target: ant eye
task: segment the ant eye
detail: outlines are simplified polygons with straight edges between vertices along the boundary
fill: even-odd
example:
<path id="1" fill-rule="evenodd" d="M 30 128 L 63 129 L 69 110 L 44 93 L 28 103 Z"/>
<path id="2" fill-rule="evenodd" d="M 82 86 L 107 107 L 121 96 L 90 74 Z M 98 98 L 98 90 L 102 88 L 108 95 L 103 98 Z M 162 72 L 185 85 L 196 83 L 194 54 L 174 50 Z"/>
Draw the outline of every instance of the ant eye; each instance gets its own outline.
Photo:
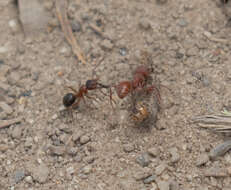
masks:
<path id="1" fill-rule="evenodd" d="M 76 98 L 73 93 L 67 93 L 63 98 L 63 104 L 65 107 L 69 107 L 70 106 L 75 102 Z"/>

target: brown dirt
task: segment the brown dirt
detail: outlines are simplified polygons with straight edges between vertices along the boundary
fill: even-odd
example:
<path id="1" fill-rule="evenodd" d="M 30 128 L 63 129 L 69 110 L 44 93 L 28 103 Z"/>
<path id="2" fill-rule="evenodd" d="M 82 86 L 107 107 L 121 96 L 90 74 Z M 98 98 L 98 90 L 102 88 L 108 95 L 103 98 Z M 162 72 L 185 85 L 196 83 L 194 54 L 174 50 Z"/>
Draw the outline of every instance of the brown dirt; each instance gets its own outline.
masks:
<path id="1" fill-rule="evenodd" d="M 204 166 L 196 167 L 196 161 L 199 155 L 206 153 L 217 144 L 223 141 L 223 137 L 200 129 L 189 121 L 194 116 L 219 112 L 226 108 L 231 109 L 230 99 L 231 93 L 230 83 L 231 77 L 230 51 L 231 44 L 230 40 L 231 35 L 230 28 L 227 24 L 227 14 L 219 1 L 181 0 L 156 1 L 144 0 L 139 1 L 107 0 L 69 1 L 69 7 L 68 12 L 71 22 L 81 26 L 81 30 L 74 33 L 87 59 L 87 65 L 78 63 L 65 39 L 60 26 L 55 27 L 48 33 L 44 33 L 33 39 L 25 37 L 22 28 L 15 29 L 9 26 L 9 20 L 19 19 L 17 9 L 13 1 L 9 0 L 0 1 L 0 50 L 3 46 L 6 51 L 0 51 L 0 59 L 4 62 L 0 66 L 0 101 L 6 102 L 14 111 L 7 114 L 5 110 L 1 110 L 1 119 L 10 119 L 19 116 L 23 116 L 25 121 L 0 130 L 0 189 L 61 189 L 76 190 L 111 189 L 141 190 L 167 189 L 170 183 L 170 189 L 205 190 L 225 189 L 231 182 L 231 177 L 205 177 L 203 173 L 205 169 L 212 167 L 225 168 L 231 164 L 230 153 L 216 161 L 208 161 Z M 150 53 L 152 58 L 154 71 L 150 76 L 171 90 L 160 87 L 162 100 L 161 107 L 156 124 L 146 124 L 142 126 L 136 126 L 129 118 L 129 109 L 130 99 L 119 100 L 114 93 L 113 97 L 117 102 L 115 110 L 111 108 L 108 97 L 100 96 L 100 92 L 94 92 L 99 101 L 88 100 L 87 105 L 81 104 L 79 109 L 74 114 L 74 119 L 72 123 L 67 122 L 67 118 L 59 115 L 62 108 L 62 98 L 68 91 L 65 86 L 70 85 L 76 88 L 94 75 L 99 76 L 102 83 L 113 84 L 123 80 L 131 79 L 134 68 L 140 64 L 140 55 L 143 50 Z M 144 155 L 151 148 L 156 148 L 160 152 L 154 157 L 149 155 L 150 163 L 145 167 L 140 166 L 137 161 L 137 157 Z M 145 178 L 145 172 L 157 175 L 156 180 L 147 184 L 136 178 L 139 173 Z M 99 28 L 103 30 L 104 36 L 97 35 L 88 24 L 98 24 Z M 177 150 L 176 154 L 180 157 L 176 162 L 172 161 L 171 150 Z M 157 169 L 165 163 L 166 169 L 159 175 Z M 47 7 L 52 13 L 55 20 L 55 6 Z M 103 62 L 93 71 L 95 66 L 103 56 Z M 64 145 L 73 135 L 76 141 L 70 140 L 68 146 Z M 71 153 L 64 153 L 65 146 Z M 18 174 L 22 179 L 16 180 Z M 230 2 L 226 6 L 231 8 Z M 172 185 L 177 183 L 179 187 Z"/>

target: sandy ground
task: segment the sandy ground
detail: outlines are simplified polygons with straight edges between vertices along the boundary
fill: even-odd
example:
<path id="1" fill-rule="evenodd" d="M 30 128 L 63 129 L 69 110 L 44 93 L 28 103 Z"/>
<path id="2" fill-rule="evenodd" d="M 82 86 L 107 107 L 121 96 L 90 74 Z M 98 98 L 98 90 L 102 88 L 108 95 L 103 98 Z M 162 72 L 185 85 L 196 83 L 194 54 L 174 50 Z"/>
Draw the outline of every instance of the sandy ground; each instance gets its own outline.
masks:
<path id="1" fill-rule="evenodd" d="M 75 36 L 87 58 L 87 65 L 79 63 L 73 54 L 58 24 L 47 33 L 42 33 L 34 38 L 26 37 L 19 23 L 19 15 L 15 3 L 10 0 L 0 0 L 0 119 L 9 119 L 22 116 L 24 120 L 19 124 L 0 129 L 0 189 L 23 189 L 34 190 L 39 189 L 98 190 L 205 190 L 230 189 L 231 179 L 229 173 L 217 177 L 214 173 L 208 176 L 209 168 L 221 172 L 231 165 L 231 154 L 229 153 L 215 161 L 208 159 L 208 152 L 218 144 L 224 141 L 224 137 L 198 128 L 195 124 L 189 123 L 193 116 L 221 112 L 224 108 L 231 109 L 231 75 L 230 40 L 231 34 L 228 19 L 229 13 L 219 1 L 211 0 L 165 0 L 115 0 L 101 0 L 69 1 L 68 13 L 72 24 Z M 161 109 L 158 114 L 156 123 L 151 121 L 155 110 L 156 95 L 152 94 L 150 100 L 144 100 L 151 111 L 150 121 L 142 125 L 135 124 L 129 116 L 130 97 L 121 100 L 113 92 L 113 97 L 117 103 L 113 110 L 108 97 L 103 95 L 98 91 L 92 92 L 98 101 L 87 99 L 86 105 L 81 103 L 80 107 L 73 113 L 73 117 L 61 114 L 63 97 L 69 90 L 64 86 L 72 86 L 77 89 L 88 80 L 98 76 L 103 84 L 115 84 L 123 80 L 131 80 L 134 69 L 141 64 L 143 51 L 149 52 L 154 70 L 151 75 L 156 85 L 162 84 L 171 90 L 160 86 L 161 100 Z M 44 6 L 53 16 L 53 22 L 58 23 L 55 13 L 55 8 L 52 0 L 47 1 Z M 97 35 L 89 26 L 91 24 L 97 25 L 103 32 L 104 36 Z M 95 69 L 95 65 L 103 58 L 102 63 Z M 231 4 L 227 3 L 226 9 L 231 8 Z"/>

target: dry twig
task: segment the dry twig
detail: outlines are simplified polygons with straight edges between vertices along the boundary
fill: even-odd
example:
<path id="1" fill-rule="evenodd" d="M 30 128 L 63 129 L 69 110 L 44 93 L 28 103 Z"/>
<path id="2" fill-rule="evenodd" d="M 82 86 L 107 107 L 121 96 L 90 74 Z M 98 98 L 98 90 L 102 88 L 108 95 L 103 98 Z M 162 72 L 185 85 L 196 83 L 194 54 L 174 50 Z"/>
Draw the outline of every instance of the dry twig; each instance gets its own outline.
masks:
<path id="1" fill-rule="evenodd" d="M 72 32 L 72 29 L 68 20 L 67 15 L 66 9 L 67 5 L 67 1 L 65 0 L 56 0 L 56 13 L 61 25 L 63 31 L 66 39 L 71 46 L 72 48 L 72 50 L 77 57 L 82 63 L 86 64 L 86 62 L 83 54 L 81 49 L 78 44 Z"/>
<path id="2" fill-rule="evenodd" d="M 19 117 L 14 119 L 8 120 L 0 120 L 0 129 L 5 128 L 13 124 L 18 123 L 22 121 L 22 117 Z"/>

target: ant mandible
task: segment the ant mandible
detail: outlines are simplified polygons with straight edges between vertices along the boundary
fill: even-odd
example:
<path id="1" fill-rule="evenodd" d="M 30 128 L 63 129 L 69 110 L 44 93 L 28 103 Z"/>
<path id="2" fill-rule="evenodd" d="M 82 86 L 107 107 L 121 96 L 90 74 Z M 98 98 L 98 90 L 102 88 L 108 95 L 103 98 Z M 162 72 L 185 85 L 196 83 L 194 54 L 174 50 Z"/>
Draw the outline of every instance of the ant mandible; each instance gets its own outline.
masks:
<path id="1" fill-rule="evenodd" d="M 87 80 L 85 84 L 86 85 L 81 85 L 78 91 L 71 87 L 67 87 L 73 91 L 73 93 L 67 93 L 63 98 L 63 105 L 67 108 L 79 106 L 78 105 L 82 98 L 85 103 L 85 101 L 84 97 L 91 99 L 95 99 L 95 98 L 88 95 L 88 91 L 90 90 L 94 90 L 98 89 L 105 95 L 101 89 L 104 88 L 110 88 L 110 86 L 104 85 L 98 82 L 99 78 L 95 79 L 89 80 Z"/>

